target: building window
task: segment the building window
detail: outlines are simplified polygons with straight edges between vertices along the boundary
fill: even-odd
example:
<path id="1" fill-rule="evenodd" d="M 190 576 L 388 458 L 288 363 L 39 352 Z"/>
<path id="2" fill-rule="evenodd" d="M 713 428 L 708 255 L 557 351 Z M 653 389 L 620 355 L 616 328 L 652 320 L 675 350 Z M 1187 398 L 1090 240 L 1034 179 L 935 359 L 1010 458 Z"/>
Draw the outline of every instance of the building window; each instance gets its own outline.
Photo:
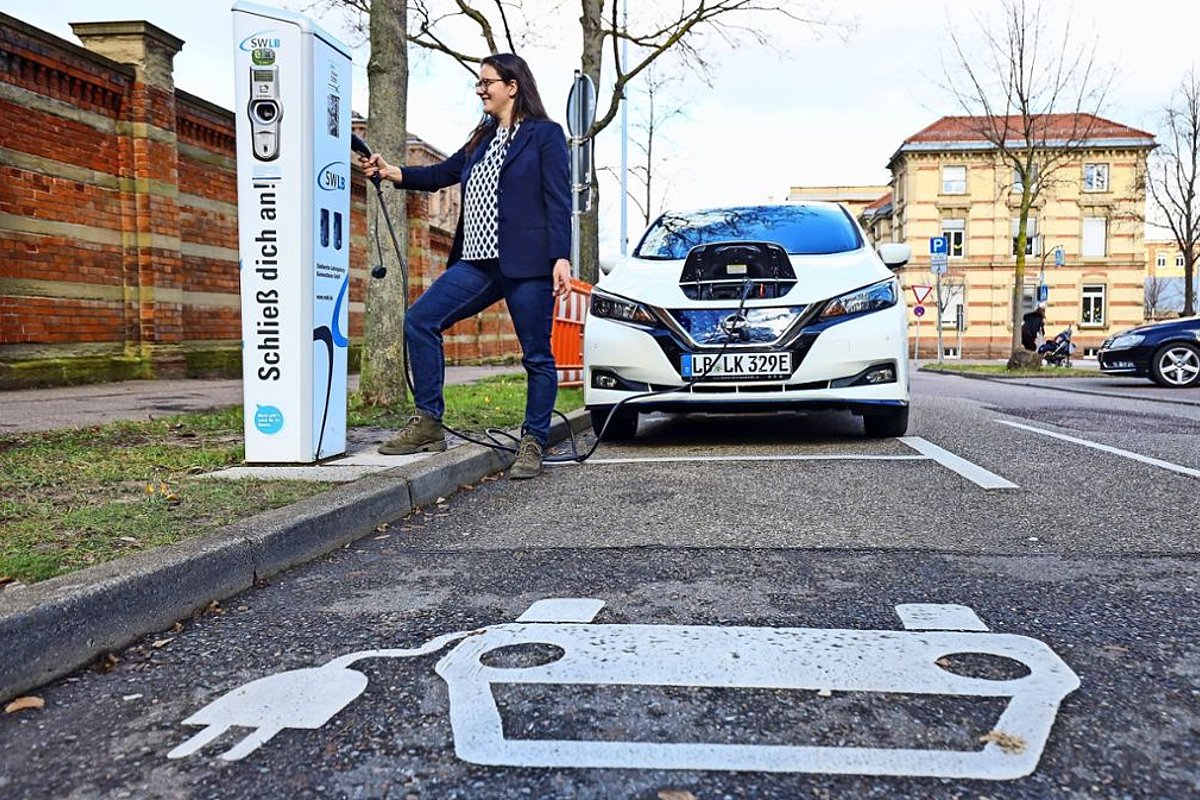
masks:
<path id="1" fill-rule="evenodd" d="M 1012 192 L 1019 194 L 1023 193 L 1023 182 L 1021 172 L 1014 167 L 1012 181 Z M 1037 165 L 1033 165 L 1032 172 L 1034 180 L 1034 190 L 1036 190 L 1036 180 L 1038 172 Z"/>
<path id="2" fill-rule="evenodd" d="M 1037 255 L 1040 251 L 1040 243 L 1037 231 L 1037 220 L 1033 218 L 1027 219 L 1026 232 L 1027 235 L 1025 253 L 1027 255 Z M 1020 223 L 1019 219 L 1013 219 L 1011 224 L 1012 236 L 1012 252 L 1014 256 L 1017 255 Z"/>
<path id="3" fill-rule="evenodd" d="M 1038 305 L 1037 298 L 1037 283 L 1027 283 L 1022 286 L 1022 306 L 1021 310 L 1022 316 L 1036 309 Z"/>
<path id="4" fill-rule="evenodd" d="M 966 194 L 966 166 L 946 166 L 942 168 L 942 194 Z"/>
<path id="5" fill-rule="evenodd" d="M 1175 262 L 1176 268 L 1180 268 L 1184 267 L 1184 257 L 1182 253 L 1176 255 Z M 1165 264 L 1159 266 L 1165 266 Z M 1165 262 L 1165 257 L 1163 261 Z"/>
<path id="6" fill-rule="evenodd" d="M 1159 268 L 1165 268 L 1167 264 L 1167 261 L 1165 253 L 1159 252 L 1156 258 L 1156 266 Z M 1177 264 L 1180 257 L 1177 255 Z"/>
<path id="7" fill-rule="evenodd" d="M 1089 192 L 1107 192 L 1109 183 L 1108 164 L 1084 164 L 1084 191 Z"/>
<path id="8" fill-rule="evenodd" d="M 1083 222 L 1083 242 L 1081 255 L 1086 258 L 1097 258 L 1106 256 L 1106 247 L 1107 219 L 1102 217 L 1084 217 Z"/>
<path id="9" fill-rule="evenodd" d="M 949 242 L 947 252 L 949 257 L 962 258 L 965 254 L 965 220 L 961 219 L 942 219 L 941 234 Z"/>
<path id="10" fill-rule="evenodd" d="M 964 327 L 966 323 L 965 283 L 952 279 L 942 286 L 942 328 L 953 330 L 957 328 L 959 316 L 962 316 Z"/>
<path id="11" fill-rule="evenodd" d="M 1103 327 L 1106 323 L 1106 286 L 1101 284 L 1091 285 L 1084 284 L 1082 288 L 1082 301 L 1081 326 Z"/>

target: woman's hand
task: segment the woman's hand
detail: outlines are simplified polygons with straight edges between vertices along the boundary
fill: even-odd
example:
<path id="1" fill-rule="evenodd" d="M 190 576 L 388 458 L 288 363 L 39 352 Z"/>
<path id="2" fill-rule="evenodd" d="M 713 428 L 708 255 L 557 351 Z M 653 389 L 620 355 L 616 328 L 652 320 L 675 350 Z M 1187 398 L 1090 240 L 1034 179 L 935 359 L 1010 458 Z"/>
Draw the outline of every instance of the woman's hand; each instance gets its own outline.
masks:
<path id="1" fill-rule="evenodd" d="M 552 278 L 554 296 L 559 297 L 565 296 L 569 293 L 571 286 L 571 266 L 569 260 L 560 258 L 554 263 Z"/>
<path id="2" fill-rule="evenodd" d="M 377 174 L 399 186 L 402 182 L 402 170 L 387 163 L 380 154 L 376 153 L 368 158 L 358 157 L 359 164 L 366 178 L 371 179 Z"/>

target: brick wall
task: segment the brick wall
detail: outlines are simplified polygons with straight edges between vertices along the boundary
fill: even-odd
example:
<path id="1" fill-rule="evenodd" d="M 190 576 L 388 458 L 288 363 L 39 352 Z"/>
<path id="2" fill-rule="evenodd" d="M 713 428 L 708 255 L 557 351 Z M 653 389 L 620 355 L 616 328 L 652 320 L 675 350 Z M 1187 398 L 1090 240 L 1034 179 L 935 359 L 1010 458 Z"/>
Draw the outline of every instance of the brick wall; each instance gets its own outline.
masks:
<path id="1" fill-rule="evenodd" d="M 240 375 L 240 327 L 234 114 L 174 87 L 171 60 L 183 41 L 145 22 L 91 23 L 72 26 L 84 46 L 77 46 L 0 13 L 0 207 L 0 388 L 143 377 Z M 408 194 L 412 299 L 443 269 L 457 212 L 456 188 L 437 195 Z M 447 359 L 454 364 L 513 358 L 520 350 L 501 304 L 447 331 Z M 360 347 L 370 258 L 364 182 L 352 180 L 350 331 L 353 354 Z M 432 163 L 445 156 L 416 138 L 409 146 L 408 163 Z"/>

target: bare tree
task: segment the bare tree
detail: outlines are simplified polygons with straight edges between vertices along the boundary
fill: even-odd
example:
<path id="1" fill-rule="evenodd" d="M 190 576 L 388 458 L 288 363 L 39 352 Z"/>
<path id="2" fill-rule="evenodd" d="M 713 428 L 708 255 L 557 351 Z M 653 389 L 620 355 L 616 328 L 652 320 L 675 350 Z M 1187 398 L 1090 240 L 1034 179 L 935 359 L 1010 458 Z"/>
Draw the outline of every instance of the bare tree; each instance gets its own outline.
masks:
<path id="1" fill-rule="evenodd" d="M 586 137 L 593 138 L 614 120 L 628 84 L 665 53 L 675 52 L 689 68 L 705 79 L 711 74 L 712 63 L 705 54 L 705 43 L 712 37 L 733 48 L 747 41 L 764 47 L 772 44 L 764 23 L 772 17 L 805 27 L 831 26 L 829 19 L 813 10 L 818 0 L 683 0 L 675 5 L 652 5 L 639 8 L 639 28 L 627 30 L 618 17 L 622 0 L 581 0 L 582 70 L 599 88 L 606 44 L 612 47 L 614 79 L 606 89 L 598 89 L 598 117 Z M 413 0 L 413 15 L 409 28 L 409 41 L 413 45 L 451 57 L 472 73 L 484 56 L 531 41 L 538 23 L 525 20 L 523 0 Z M 594 177 L 592 210 L 582 218 L 580 276 L 593 283 L 598 277 L 598 231 L 599 187 Z M 622 40 L 628 40 L 638 54 L 628 65 L 620 58 Z M 371 0 L 339 0 L 368 7 Z M 464 29 L 474 30 L 474 35 L 464 36 Z"/>
<path id="2" fill-rule="evenodd" d="M 351 12 L 351 25 L 369 34 L 370 56 L 367 67 L 369 99 L 368 122 L 368 140 L 372 148 L 398 163 L 404 164 L 407 142 L 407 94 L 408 82 L 407 9 L 406 0 L 326 0 L 327 7 L 343 7 Z M 382 405 L 401 403 L 407 396 L 404 335 L 404 315 L 406 306 L 398 254 L 386 245 L 383 249 L 383 264 L 391 277 L 384 280 L 372 280 L 367 283 L 364 341 L 361 361 L 359 390 L 365 403 Z M 398 193 L 388 207 L 401 252 L 407 252 L 407 222 L 404 194 Z M 369 221 L 386 243 L 391 241 L 385 230 L 378 229 L 385 224 L 373 192 L 368 191 Z"/>
<path id="3" fill-rule="evenodd" d="M 662 205 L 664 198 L 661 190 L 656 191 L 656 178 L 662 179 L 660 169 L 665 161 L 661 153 L 661 130 L 673 119 L 686 116 L 685 108 L 669 93 L 670 86 L 683 80 L 679 74 L 665 71 L 658 63 L 646 70 L 642 95 L 643 102 L 636 105 L 638 119 L 629 126 L 636 132 L 630 138 L 630 142 L 640 153 L 639 161 L 629 167 L 630 174 L 640 185 L 640 191 L 629 188 L 626 195 L 637 207 L 646 227 Z M 618 169 L 606 166 L 602 170 L 619 179 Z"/>
<path id="4" fill-rule="evenodd" d="M 1190 316 L 1196 313 L 1194 277 L 1200 242 L 1200 200 L 1197 196 L 1197 184 L 1200 179 L 1200 80 L 1193 67 L 1183 79 L 1163 112 L 1163 140 L 1148 162 L 1146 172 L 1141 182 L 1160 225 L 1169 229 L 1183 256 L 1184 264 L 1184 299 L 1182 316 Z"/>
<path id="5" fill-rule="evenodd" d="M 1165 302 L 1169 294 L 1170 284 L 1169 279 L 1156 275 L 1146 277 L 1144 284 L 1144 314 L 1147 320 L 1155 320 L 1164 308 Z"/>
<path id="6" fill-rule="evenodd" d="M 1020 332 L 1030 210 L 1043 192 L 1052 192 L 1059 171 L 1076 160 L 1098 125 L 1106 124 L 1099 117 L 1113 79 L 1112 72 L 1099 70 L 1096 59 L 1096 42 L 1077 43 L 1069 24 L 1053 32 L 1040 4 L 1030 6 L 1023 0 L 1004 0 L 1002 25 L 996 26 L 977 16 L 979 42 L 967 43 L 951 28 L 953 63 L 944 65 L 948 90 L 968 116 L 963 123 L 992 148 L 1001 167 L 1013 169 L 1012 191 L 1020 190 L 1011 314 L 1013 355 L 1009 365 L 1016 365 L 1025 354 L 1020 342 Z"/>

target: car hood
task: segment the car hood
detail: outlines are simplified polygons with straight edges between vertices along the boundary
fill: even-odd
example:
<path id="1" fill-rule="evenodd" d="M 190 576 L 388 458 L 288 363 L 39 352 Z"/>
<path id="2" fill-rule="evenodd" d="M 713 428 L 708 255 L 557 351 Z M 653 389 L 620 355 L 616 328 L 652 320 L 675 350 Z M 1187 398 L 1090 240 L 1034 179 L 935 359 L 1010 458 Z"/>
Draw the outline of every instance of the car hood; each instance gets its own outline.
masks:
<path id="1" fill-rule="evenodd" d="M 1177 331 L 1200 331 L 1200 316 L 1194 316 L 1185 318 L 1150 323 L 1121 331 L 1113 335 L 1113 337 L 1135 334 L 1142 334 L 1169 333 Z"/>
<path id="2" fill-rule="evenodd" d="M 796 285 L 782 298 L 746 301 L 747 307 L 805 304 L 822 301 L 893 277 L 893 273 L 869 250 L 864 248 L 856 251 L 826 255 L 792 255 L 790 259 L 797 278 Z M 729 306 L 737 301 L 699 301 L 688 299 L 679 286 L 679 278 L 684 264 L 683 260 L 645 260 L 629 257 L 617 263 L 612 271 L 598 282 L 596 288 L 630 299 L 664 308 Z"/>

